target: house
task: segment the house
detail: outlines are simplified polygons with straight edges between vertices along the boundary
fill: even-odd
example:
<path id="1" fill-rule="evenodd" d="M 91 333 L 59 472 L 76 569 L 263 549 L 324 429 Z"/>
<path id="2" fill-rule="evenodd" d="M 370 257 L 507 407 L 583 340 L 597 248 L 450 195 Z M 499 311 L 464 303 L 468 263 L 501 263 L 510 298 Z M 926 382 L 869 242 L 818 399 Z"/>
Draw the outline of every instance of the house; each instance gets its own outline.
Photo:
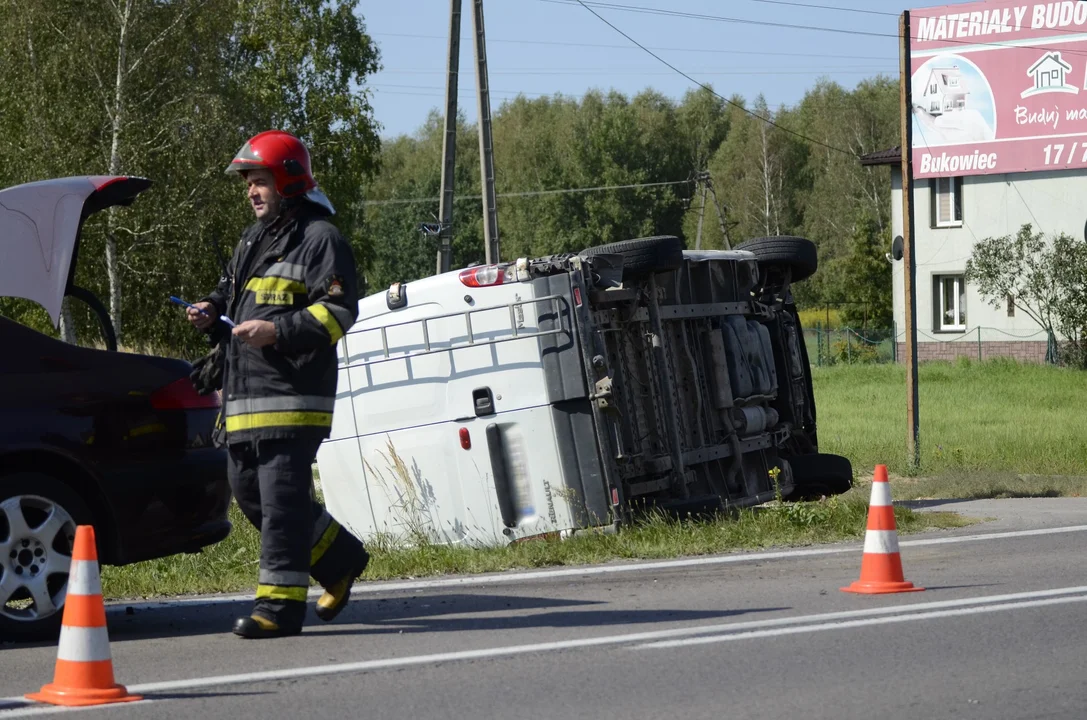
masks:
<path id="1" fill-rule="evenodd" d="M 934 67 L 925 86 L 921 102 L 923 108 L 931 115 L 937 115 L 965 108 L 966 96 L 969 92 L 963 77 L 957 66 L 952 67 Z"/>
<path id="2" fill-rule="evenodd" d="M 1016 234 L 1023 224 L 1030 223 L 1035 230 L 1083 237 L 1087 229 L 1087 170 L 980 175 L 914 180 L 914 251 L 916 276 L 914 283 L 919 360 L 949 360 L 963 355 L 973 359 L 1003 356 L 1042 363 L 1046 356 L 1047 338 L 1042 328 L 1006 298 L 995 308 L 963 276 L 975 242 L 985 238 Z M 890 165 L 892 234 L 900 248 L 903 224 L 902 205 L 901 148 L 895 148 L 862 156 L 860 161 L 863 166 Z M 889 256 L 892 266 L 894 320 L 898 335 L 898 359 L 904 358 L 905 297 L 901 253 L 893 248 Z"/>
<path id="3" fill-rule="evenodd" d="M 1062 92 L 1079 93 L 1075 86 L 1067 85 L 1065 81 L 1067 73 L 1071 72 L 1072 67 L 1061 58 L 1060 52 L 1051 52 L 1045 54 L 1033 65 L 1027 70 L 1027 74 L 1033 79 L 1033 87 L 1029 88 L 1021 93 L 1021 97 L 1048 92 Z"/>

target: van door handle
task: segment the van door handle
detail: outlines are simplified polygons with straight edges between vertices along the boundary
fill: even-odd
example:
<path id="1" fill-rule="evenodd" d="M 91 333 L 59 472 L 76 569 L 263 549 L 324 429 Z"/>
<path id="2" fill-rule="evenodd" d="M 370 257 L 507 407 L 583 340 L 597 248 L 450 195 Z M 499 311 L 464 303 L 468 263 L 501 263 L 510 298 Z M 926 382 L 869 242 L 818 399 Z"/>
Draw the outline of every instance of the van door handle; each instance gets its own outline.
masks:
<path id="1" fill-rule="evenodd" d="M 473 405 L 476 417 L 481 417 L 495 414 L 495 406 L 493 394 L 489 387 L 475 389 L 472 394 L 473 400 Z"/>

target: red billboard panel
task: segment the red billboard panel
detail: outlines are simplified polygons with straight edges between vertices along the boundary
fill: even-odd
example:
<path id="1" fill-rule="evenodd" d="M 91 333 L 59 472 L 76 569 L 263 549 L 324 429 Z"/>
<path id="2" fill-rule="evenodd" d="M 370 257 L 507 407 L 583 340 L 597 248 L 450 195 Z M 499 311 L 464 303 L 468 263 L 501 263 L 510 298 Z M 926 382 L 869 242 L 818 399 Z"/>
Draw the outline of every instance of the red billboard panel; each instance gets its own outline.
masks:
<path id="1" fill-rule="evenodd" d="M 1087 168 L 1087 2 L 1072 0 L 1060 2 L 1023 3 L 993 0 L 910 10 L 913 147 L 913 173 L 916 178 Z"/>

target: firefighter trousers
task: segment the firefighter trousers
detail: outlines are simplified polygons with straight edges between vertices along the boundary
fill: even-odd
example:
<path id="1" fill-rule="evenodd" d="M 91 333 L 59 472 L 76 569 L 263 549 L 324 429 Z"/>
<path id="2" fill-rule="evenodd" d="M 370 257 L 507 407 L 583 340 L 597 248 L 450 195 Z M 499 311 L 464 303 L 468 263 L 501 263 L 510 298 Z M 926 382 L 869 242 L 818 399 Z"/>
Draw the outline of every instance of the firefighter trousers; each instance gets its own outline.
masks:
<path id="1" fill-rule="evenodd" d="M 261 551 L 255 612 L 283 626 L 300 625 L 304 617 L 310 576 L 326 588 L 351 574 L 352 582 L 365 566 L 368 556 L 362 543 L 338 523 L 317 500 L 313 488 L 312 467 L 320 441 L 274 439 L 229 445 L 228 477 L 235 499 L 246 518 L 261 532 Z"/>

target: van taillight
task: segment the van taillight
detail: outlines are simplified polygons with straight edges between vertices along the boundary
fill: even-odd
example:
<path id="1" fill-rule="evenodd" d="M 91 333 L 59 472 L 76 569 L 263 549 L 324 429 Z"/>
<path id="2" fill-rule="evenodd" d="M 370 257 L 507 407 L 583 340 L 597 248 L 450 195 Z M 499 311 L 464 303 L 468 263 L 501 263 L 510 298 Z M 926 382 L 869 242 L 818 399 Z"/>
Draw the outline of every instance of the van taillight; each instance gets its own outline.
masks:
<path id="1" fill-rule="evenodd" d="M 469 431 L 467 427 L 463 427 L 459 429 L 459 434 L 460 444 L 463 449 L 467 450 L 471 449 L 471 440 Z"/>
<path id="2" fill-rule="evenodd" d="M 163 387 L 151 394 L 150 401 L 153 408 L 159 410 L 207 409 L 220 407 L 220 398 L 217 392 L 201 395 L 197 393 L 191 381 L 187 376 Z"/>
<path id="3" fill-rule="evenodd" d="M 464 269 L 459 274 L 459 278 L 463 284 L 469 287 L 481 287 L 494 286 L 515 281 L 510 264 L 490 265 Z"/>

